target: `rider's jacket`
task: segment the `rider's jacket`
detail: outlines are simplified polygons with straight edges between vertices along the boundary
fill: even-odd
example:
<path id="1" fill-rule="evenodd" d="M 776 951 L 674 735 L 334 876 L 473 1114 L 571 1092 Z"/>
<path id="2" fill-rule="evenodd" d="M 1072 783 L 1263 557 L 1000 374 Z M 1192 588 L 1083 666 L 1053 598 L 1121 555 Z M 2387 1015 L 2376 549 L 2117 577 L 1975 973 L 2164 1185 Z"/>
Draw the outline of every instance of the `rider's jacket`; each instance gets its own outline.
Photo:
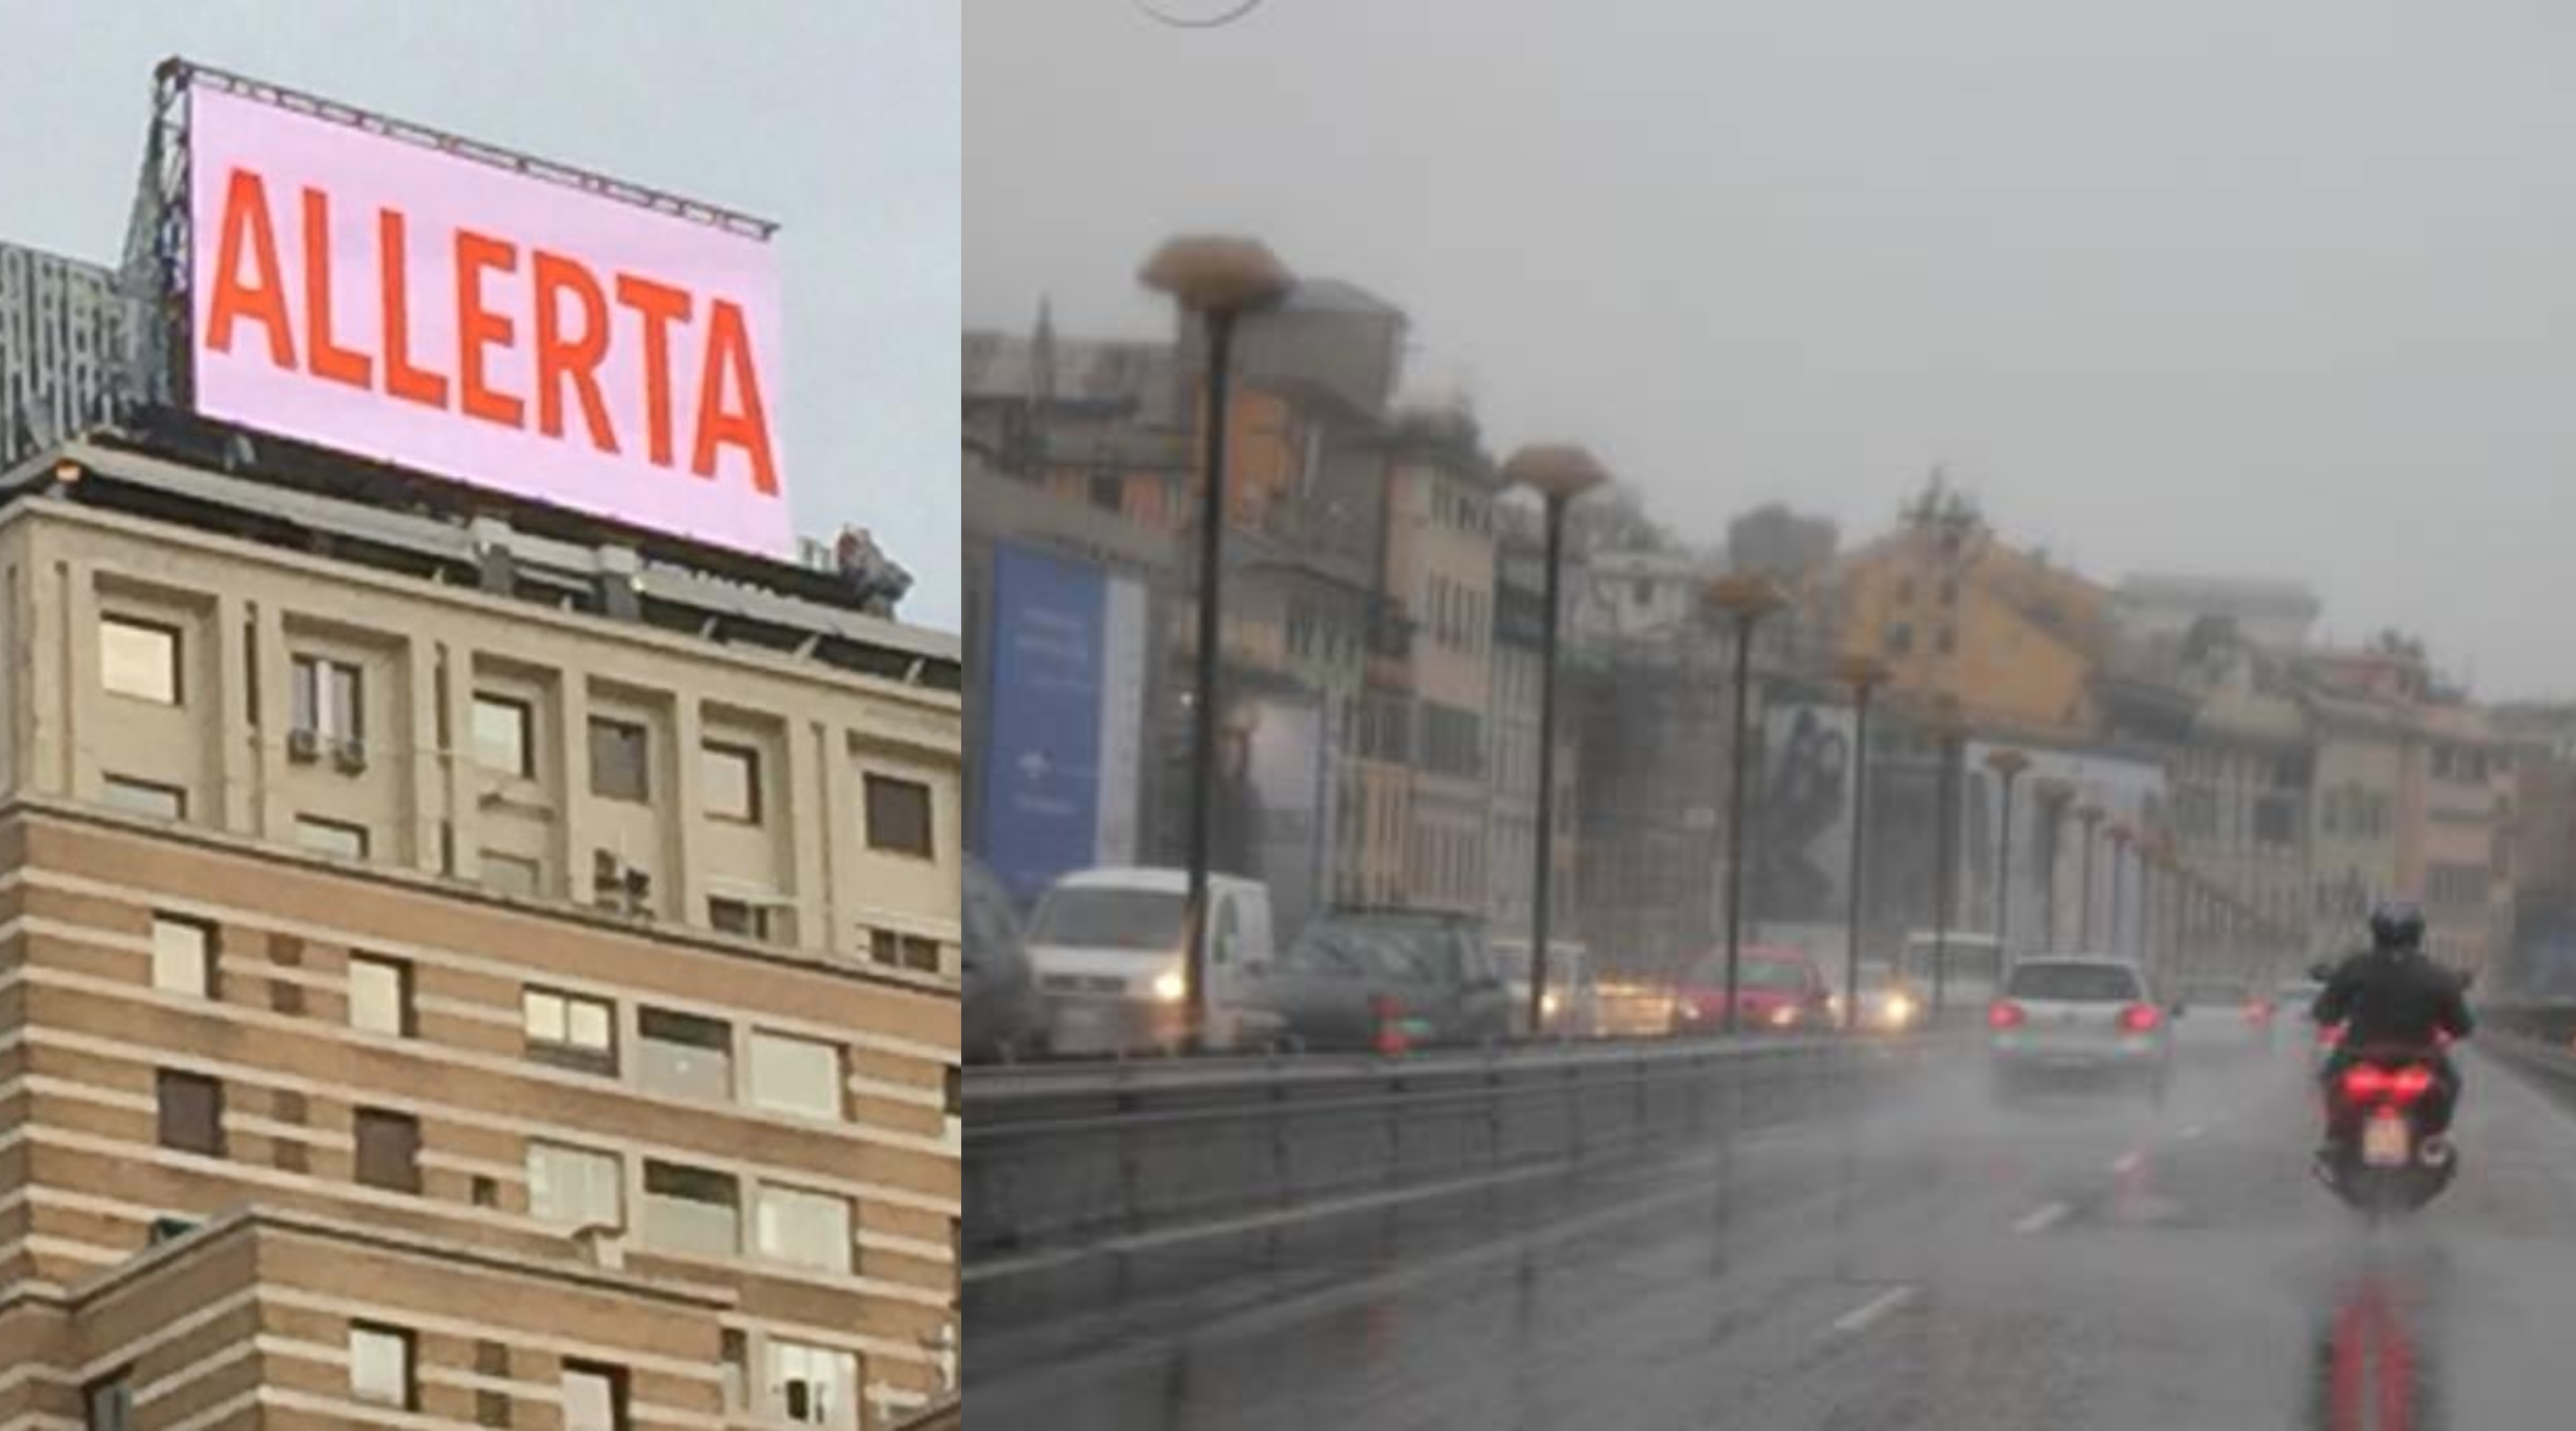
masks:
<path id="1" fill-rule="evenodd" d="M 2336 968 L 2313 1004 L 2312 1015 L 2320 1025 L 2345 1024 L 2341 1045 L 2348 1050 L 2380 1045 L 2431 1046 L 2438 1032 L 2456 1038 L 2468 1036 L 2473 1026 L 2461 978 L 2418 953 L 2389 954 L 2366 950 L 2347 957 Z"/>

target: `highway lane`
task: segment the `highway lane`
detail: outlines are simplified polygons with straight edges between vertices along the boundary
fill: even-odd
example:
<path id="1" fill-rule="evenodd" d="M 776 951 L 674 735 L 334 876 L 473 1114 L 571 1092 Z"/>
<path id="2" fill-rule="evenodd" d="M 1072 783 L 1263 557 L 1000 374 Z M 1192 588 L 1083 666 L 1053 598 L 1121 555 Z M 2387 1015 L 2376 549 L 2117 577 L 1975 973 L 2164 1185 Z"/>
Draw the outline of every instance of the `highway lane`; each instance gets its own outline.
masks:
<path id="1" fill-rule="evenodd" d="M 1671 1149 L 1665 1157 L 1357 1207 L 1333 1216 L 1014 1272 L 970 1267 L 966 1379 L 979 1426 L 1082 1428 L 1777 1428 L 2542 1427 L 2576 1422 L 2576 1118 L 2490 1063 L 2472 1065 L 2461 1180 L 2415 1224 L 2371 1230 L 2342 1212 L 2304 1172 L 2310 1112 L 2296 1062 L 2287 1056 L 2188 1074 L 2161 1110 L 2127 1098 L 2067 1096 L 1996 1110 L 1971 1066 L 1932 1076 L 1860 1114 Z"/>

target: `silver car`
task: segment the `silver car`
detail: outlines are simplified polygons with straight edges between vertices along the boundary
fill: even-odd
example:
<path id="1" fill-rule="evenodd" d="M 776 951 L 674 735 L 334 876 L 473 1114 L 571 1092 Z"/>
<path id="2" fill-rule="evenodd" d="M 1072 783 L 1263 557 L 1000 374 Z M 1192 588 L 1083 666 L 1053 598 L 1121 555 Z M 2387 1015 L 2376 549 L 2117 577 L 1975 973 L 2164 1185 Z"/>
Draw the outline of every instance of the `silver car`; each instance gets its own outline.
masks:
<path id="1" fill-rule="evenodd" d="M 2168 1084 L 2172 1065 L 2171 1014 L 2154 1001 L 2144 972 L 2134 961 L 2106 956 L 2048 956 L 2018 961 L 1988 1012 L 1992 1070 L 1997 1094 L 2007 1095 L 2044 1084 L 2061 1086 L 2082 1081 L 2109 1081 L 2144 1090 L 2160 1100 Z"/>

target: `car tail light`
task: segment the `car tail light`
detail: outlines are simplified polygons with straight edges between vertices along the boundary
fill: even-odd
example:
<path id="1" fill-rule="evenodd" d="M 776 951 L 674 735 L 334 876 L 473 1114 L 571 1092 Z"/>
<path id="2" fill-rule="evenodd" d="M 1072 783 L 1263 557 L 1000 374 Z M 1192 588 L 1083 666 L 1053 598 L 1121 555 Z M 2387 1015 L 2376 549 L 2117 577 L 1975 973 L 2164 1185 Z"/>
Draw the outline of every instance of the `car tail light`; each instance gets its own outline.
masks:
<path id="1" fill-rule="evenodd" d="M 1990 1029 L 2005 1030 L 2018 1027 L 2026 1021 L 2026 1014 L 2018 1004 L 2008 999 L 1999 999 L 1990 1004 L 1987 1019 Z"/>
<path id="2" fill-rule="evenodd" d="M 2261 1026 L 2268 1023 L 2273 1015 L 2274 1007 L 2270 1001 L 2258 998 L 2249 1001 L 2245 1010 L 2245 1017 L 2250 1024 Z"/>
<path id="3" fill-rule="evenodd" d="M 2133 1003 L 2124 1008 L 2118 1018 L 2119 1027 L 2126 1033 L 2141 1034 L 2154 1031 L 2162 1022 L 2162 1013 L 2153 1005 L 2142 1003 Z"/>

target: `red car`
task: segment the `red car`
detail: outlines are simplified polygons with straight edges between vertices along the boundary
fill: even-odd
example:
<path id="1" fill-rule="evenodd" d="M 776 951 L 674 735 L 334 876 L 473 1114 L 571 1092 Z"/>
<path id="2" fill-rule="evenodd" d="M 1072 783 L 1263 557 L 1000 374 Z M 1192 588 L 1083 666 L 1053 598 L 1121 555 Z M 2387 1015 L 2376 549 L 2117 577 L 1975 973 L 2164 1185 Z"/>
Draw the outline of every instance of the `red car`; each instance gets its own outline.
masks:
<path id="1" fill-rule="evenodd" d="M 1787 1032 L 1831 1029 L 1834 1023 L 1831 989 L 1815 959 L 1803 950 L 1787 946 L 1749 945 L 1740 948 L 1737 980 L 1741 1005 L 1739 1024 L 1741 1032 Z M 1723 1031 L 1726 1011 L 1726 954 L 1720 950 L 1702 957 L 1685 975 L 1675 991 L 1671 1031 L 1677 1035 L 1711 1034 Z"/>

